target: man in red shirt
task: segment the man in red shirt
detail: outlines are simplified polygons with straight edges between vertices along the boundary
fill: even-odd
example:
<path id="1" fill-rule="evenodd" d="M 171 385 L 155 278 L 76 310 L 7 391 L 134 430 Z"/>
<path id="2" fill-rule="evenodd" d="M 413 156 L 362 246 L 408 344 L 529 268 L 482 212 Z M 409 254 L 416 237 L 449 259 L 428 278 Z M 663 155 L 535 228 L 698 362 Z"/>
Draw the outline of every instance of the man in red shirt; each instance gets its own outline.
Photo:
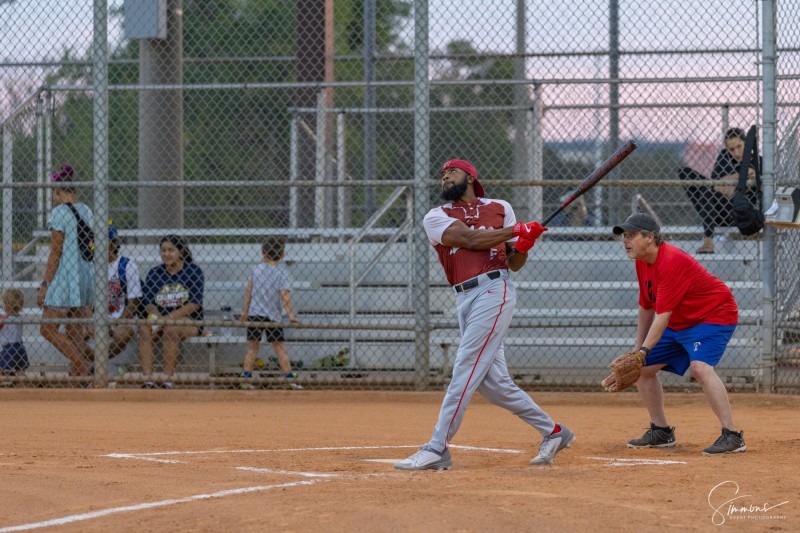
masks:
<path id="1" fill-rule="evenodd" d="M 722 434 L 714 444 L 703 450 L 704 455 L 746 451 L 742 432 L 736 431 L 726 389 L 715 370 L 735 330 L 738 319 L 737 305 L 728 286 L 710 273 L 691 256 L 663 240 L 658 223 L 647 213 L 635 213 L 613 228 L 614 235 L 623 235 L 623 242 L 628 258 L 635 260 L 639 289 L 639 306 L 637 336 L 635 346 L 645 357 L 645 365 L 637 384 L 639 394 L 647 408 L 651 419 L 650 428 L 642 437 L 628 442 L 630 448 L 670 447 L 675 445 L 674 427 L 668 426 L 663 403 L 663 389 L 657 374 L 662 369 L 682 376 L 688 368 L 702 388 L 709 404 L 722 425 Z"/>
<path id="2" fill-rule="evenodd" d="M 508 271 L 518 271 L 526 262 L 528 252 L 545 229 L 538 222 L 518 223 L 509 202 L 484 198 L 484 191 L 474 166 L 465 160 L 450 160 L 445 163 L 440 171 L 443 205 L 430 210 L 423 221 L 426 233 L 437 254 L 455 294 L 461 336 L 452 375 L 431 440 L 408 458 L 395 464 L 395 468 L 402 470 L 448 470 L 452 463 L 448 444 L 458 430 L 472 396 L 477 391 L 489 401 L 512 412 L 540 433 L 542 437 L 538 455 L 529 462 L 535 465 L 552 464 L 559 451 L 570 446 L 575 436 L 566 426 L 557 424 L 530 397 L 515 384 L 509 374 L 504 355 L 503 340 L 510 325 L 516 303 L 516 290 Z"/>

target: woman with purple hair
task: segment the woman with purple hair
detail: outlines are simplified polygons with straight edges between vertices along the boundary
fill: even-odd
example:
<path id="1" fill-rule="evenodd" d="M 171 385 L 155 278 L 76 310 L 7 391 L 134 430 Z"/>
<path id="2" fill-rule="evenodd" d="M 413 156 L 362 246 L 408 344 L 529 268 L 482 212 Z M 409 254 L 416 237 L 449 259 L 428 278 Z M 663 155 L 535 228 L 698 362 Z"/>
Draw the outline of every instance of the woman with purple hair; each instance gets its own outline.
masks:
<path id="1" fill-rule="evenodd" d="M 74 170 L 68 165 L 63 165 L 59 171 L 51 175 L 51 182 L 60 184 L 52 192 L 53 207 L 48 222 L 50 233 L 50 248 L 43 278 L 37 294 L 37 304 L 43 308 L 42 318 L 47 319 L 57 319 L 90 318 L 94 298 L 93 264 L 84 259 L 79 249 L 78 216 L 91 227 L 94 215 L 88 206 L 78 201 L 76 190 L 73 184 Z M 42 336 L 71 361 L 70 374 L 74 376 L 88 376 L 91 372 L 92 351 L 86 343 L 85 326 L 78 324 L 67 324 L 62 332 L 57 323 L 43 323 L 40 328 Z"/>

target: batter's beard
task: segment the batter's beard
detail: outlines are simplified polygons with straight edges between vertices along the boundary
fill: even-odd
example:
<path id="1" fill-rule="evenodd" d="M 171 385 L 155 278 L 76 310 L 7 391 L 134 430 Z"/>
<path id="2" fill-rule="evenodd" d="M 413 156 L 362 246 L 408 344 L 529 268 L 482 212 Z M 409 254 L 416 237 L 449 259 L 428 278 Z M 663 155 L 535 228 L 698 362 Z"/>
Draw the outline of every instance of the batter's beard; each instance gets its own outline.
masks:
<path id="1" fill-rule="evenodd" d="M 457 201 L 463 196 L 467 189 L 467 183 L 465 179 L 461 184 L 455 184 L 448 189 L 444 189 L 440 195 L 443 200 L 450 201 Z"/>

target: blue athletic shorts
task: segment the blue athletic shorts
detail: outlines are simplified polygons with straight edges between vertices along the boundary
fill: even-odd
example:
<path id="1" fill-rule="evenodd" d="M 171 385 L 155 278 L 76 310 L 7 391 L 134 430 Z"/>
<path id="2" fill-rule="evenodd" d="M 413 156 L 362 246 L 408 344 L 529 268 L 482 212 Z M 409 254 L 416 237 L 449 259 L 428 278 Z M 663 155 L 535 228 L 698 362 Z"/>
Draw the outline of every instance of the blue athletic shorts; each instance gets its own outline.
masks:
<path id="1" fill-rule="evenodd" d="M 722 357 L 735 330 L 737 325 L 724 325 L 701 324 L 681 330 L 667 328 L 661 338 L 646 359 L 646 366 L 661 364 L 666 364 L 663 370 L 679 375 L 684 375 L 689 367 L 691 362 L 696 360 L 704 362 L 712 366 L 716 366 Z"/>

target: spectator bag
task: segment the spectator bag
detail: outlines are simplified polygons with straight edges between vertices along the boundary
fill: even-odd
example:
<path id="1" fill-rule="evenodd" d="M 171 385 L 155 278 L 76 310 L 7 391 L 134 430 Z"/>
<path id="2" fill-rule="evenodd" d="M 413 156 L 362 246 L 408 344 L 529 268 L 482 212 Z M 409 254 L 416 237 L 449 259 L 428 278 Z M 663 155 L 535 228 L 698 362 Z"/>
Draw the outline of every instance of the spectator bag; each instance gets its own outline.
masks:
<path id="1" fill-rule="evenodd" d="M 72 203 L 66 203 L 77 219 L 77 235 L 79 250 L 82 257 L 85 261 L 89 262 L 93 261 L 94 253 L 94 234 L 91 228 L 80 215 Z"/>
<path id="2" fill-rule="evenodd" d="M 760 204 L 761 192 L 761 181 L 758 155 L 756 126 L 752 126 L 749 130 L 746 137 L 743 158 L 739 168 L 739 178 L 737 187 L 732 200 L 732 215 L 735 223 L 742 235 L 748 236 L 759 232 L 764 226 L 765 219 L 760 205 L 752 205 L 746 194 L 748 169 L 752 166 L 755 170 L 758 202 Z"/>

